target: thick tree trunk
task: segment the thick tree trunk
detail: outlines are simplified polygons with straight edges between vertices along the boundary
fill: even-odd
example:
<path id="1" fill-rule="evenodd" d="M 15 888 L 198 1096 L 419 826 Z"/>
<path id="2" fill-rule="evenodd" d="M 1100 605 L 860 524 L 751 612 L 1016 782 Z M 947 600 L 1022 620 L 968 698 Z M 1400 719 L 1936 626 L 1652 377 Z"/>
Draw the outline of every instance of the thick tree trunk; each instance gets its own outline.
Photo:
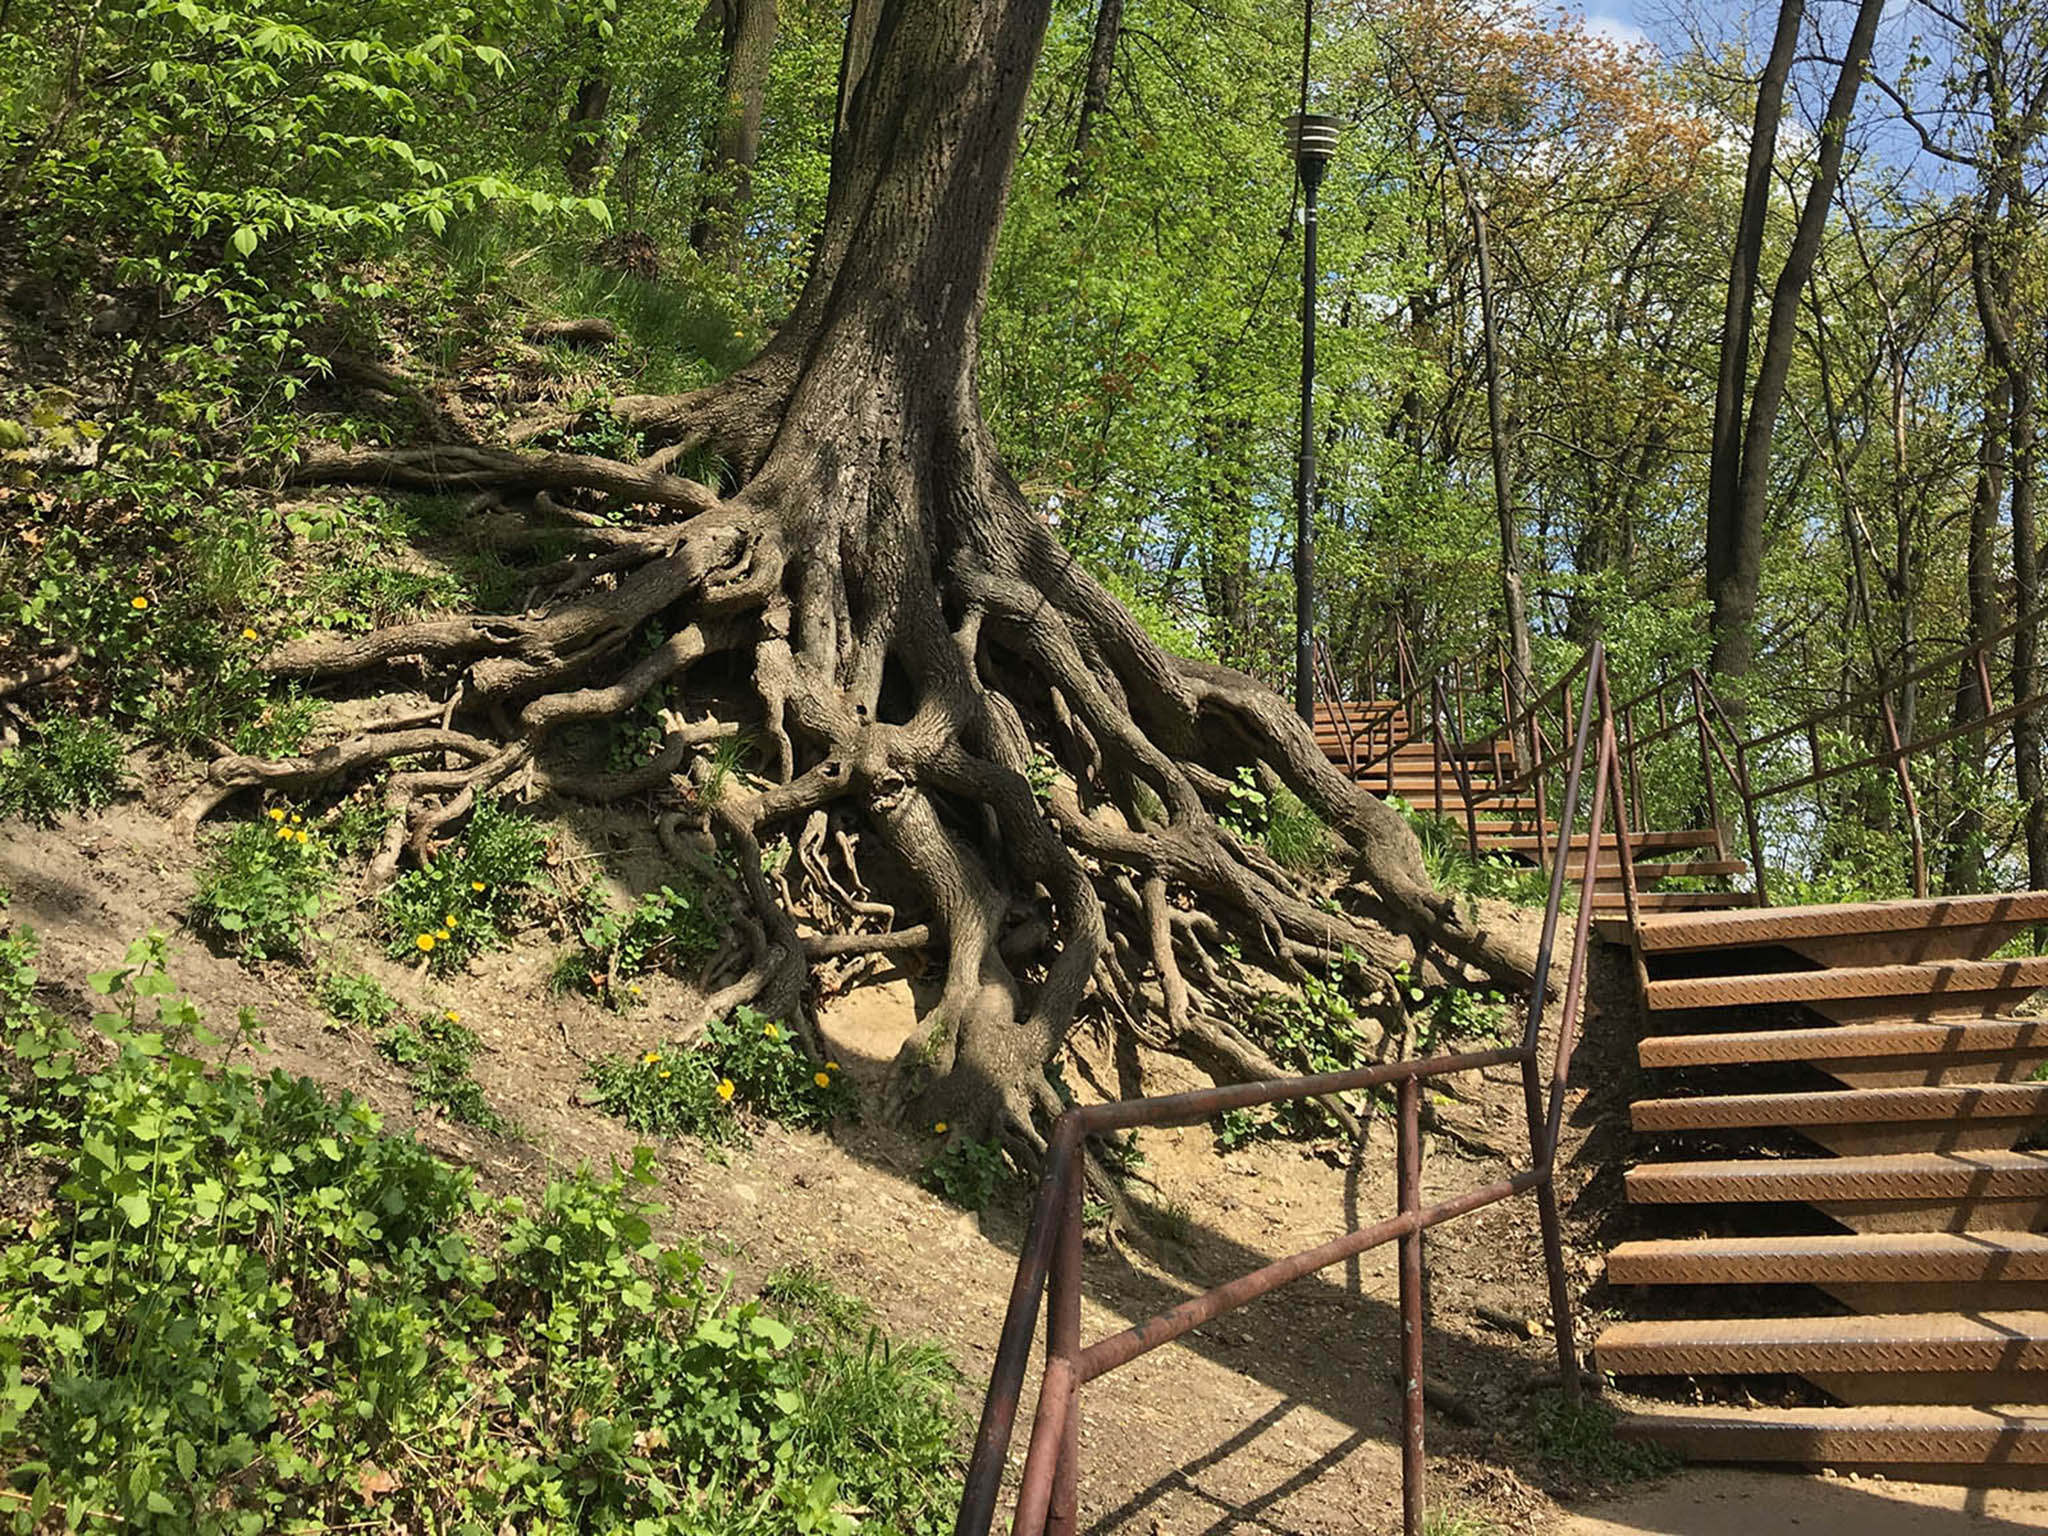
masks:
<path id="1" fill-rule="evenodd" d="M 752 170 L 758 156 L 769 68 L 779 25 L 777 0 L 713 0 L 699 26 L 718 33 L 724 64 L 721 79 L 721 104 L 706 150 L 702 169 L 706 187 L 690 237 L 692 248 L 709 255 L 725 248 L 732 238 L 735 216 L 748 203 Z"/>
<path id="2" fill-rule="evenodd" d="M 1057 1101 L 1044 1074 L 1089 995 L 1108 1026 L 1247 1076 L 1276 1067 L 1237 1027 L 1255 994 L 1212 954 L 1227 941 L 1271 979 L 1346 970 L 1371 990 L 1427 948 L 1514 986 L 1534 964 L 1529 933 L 1433 891 L 1406 823 L 1334 769 L 1284 702 L 1240 673 L 1167 655 L 1061 546 L 1000 464 L 975 399 L 978 323 L 1048 0 L 858 0 L 851 15 L 824 228 L 793 317 L 755 362 L 698 395 L 614 400 L 654 451 L 644 462 L 452 447 L 331 454 L 302 466 L 301 476 L 578 495 L 649 514 L 640 526 L 576 523 L 594 558 L 571 563 L 563 601 L 536 614 L 467 617 L 290 643 L 267 661 L 279 675 L 347 677 L 404 657 L 456 679 L 451 727 L 371 730 L 310 760 L 220 759 L 191 814 L 248 785 L 301 785 L 396 757 L 451 754 L 462 767 L 394 773 L 386 793 L 412 850 L 518 772 L 541 786 L 600 799 L 665 791 L 727 849 L 744 899 L 748 970 L 706 1006 L 747 1002 L 806 1027 L 813 999 L 811 959 L 861 949 L 930 949 L 942 993 L 905 1065 L 917 1110 L 973 1133 L 999 1127 L 1028 1153 Z M 627 710 L 659 685 L 693 702 L 707 697 L 692 669 L 713 657 L 738 657 L 751 684 L 747 732 L 760 745 L 759 782 L 712 777 L 706 744 L 739 722 L 675 722 L 654 763 L 628 774 L 576 779 L 540 758 L 549 731 Z M 1236 763 L 1272 772 L 1322 815 L 1354 862 L 1341 906 L 1325 902 L 1220 822 Z M 669 473 L 683 449 L 713 444 L 742 483 L 730 496 Z M 763 842 L 787 834 L 794 850 L 780 889 L 762 869 Z M 805 937 L 796 915 L 815 923 L 893 923 L 889 931 Z M 861 864 L 890 870 L 891 901 L 868 896 Z"/>

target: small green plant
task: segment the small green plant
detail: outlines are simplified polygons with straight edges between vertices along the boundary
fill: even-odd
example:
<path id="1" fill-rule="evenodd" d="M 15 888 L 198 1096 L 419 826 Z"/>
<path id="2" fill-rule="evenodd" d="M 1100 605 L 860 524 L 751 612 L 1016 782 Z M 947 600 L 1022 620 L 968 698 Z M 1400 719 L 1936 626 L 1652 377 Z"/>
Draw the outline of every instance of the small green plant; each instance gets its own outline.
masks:
<path id="1" fill-rule="evenodd" d="M 319 832 L 306 828 L 302 814 L 274 806 L 261 821 L 240 824 L 216 844 L 200 869 L 192 915 L 197 926 L 230 952 L 250 961 L 304 956 L 314 922 L 332 890 L 332 854 Z"/>
<path id="2" fill-rule="evenodd" d="M 1528 1406 L 1528 1418 L 1538 1456 L 1544 1460 L 1565 1466 L 1581 1477 L 1611 1483 L 1625 1483 L 1668 1474 L 1682 1465 L 1682 1458 L 1667 1448 L 1653 1443 L 1624 1441 L 1615 1434 L 1618 1412 L 1599 1398 L 1586 1397 L 1574 1405 L 1554 1390 L 1535 1393 Z"/>
<path id="3" fill-rule="evenodd" d="M 1193 1234 L 1194 1224 L 1192 1210 L 1183 1200 L 1170 1200 L 1146 1207 L 1144 1217 L 1146 1225 L 1157 1235 L 1173 1242 L 1185 1244 Z"/>
<path id="4" fill-rule="evenodd" d="M 458 1012 L 449 1009 L 437 1015 L 426 1015 L 411 1024 L 393 1024 L 381 1029 L 375 1040 L 379 1055 L 408 1072 L 418 1104 L 427 1104 L 462 1122 L 494 1133 L 509 1130 L 509 1123 L 497 1113 L 472 1075 L 472 1064 L 482 1045 L 477 1035 L 461 1024 Z"/>
<path id="5" fill-rule="evenodd" d="M 0 749 L 0 819 L 16 817 L 49 825 L 68 810 L 99 810 L 112 802 L 125 780 L 120 738 L 107 724 L 59 714 L 31 728 L 30 735 L 20 743 Z"/>
<path id="6" fill-rule="evenodd" d="M 1277 788 L 1271 797 L 1263 833 L 1263 841 L 1268 853 L 1284 868 L 1298 872 L 1317 869 L 1329 861 L 1333 849 L 1329 828 L 1309 806 L 1284 785 Z"/>
<path id="7" fill-rule="evenodd" d="M 738 1101 L 759 1114 L 795 1127 L 822 1128 L 839 1119 L 858 1119 L 859 1097 L 836 1061 L 819 1063 L 804 1055 L 791 1029 L 744 1005 L 707 1026 L 702 1049 L 718 1080 L 732 1082 Z"/>
<path id="8" fill-rule="evenodd" d="M 1348 963 L 1326 977 L 1311 976 L 1296 993 L 1264 996 L 1253 1006 L 1245 1026 L 1276 1060 L 1305 1074 L 1350 1070 L 1366 1063 L 1371 1055 L 1363 1034 L 1363 1019 L 1344 991 L 1340 978 Z M 1269 1110 L 1224 1111 L 1213 1123 L 1216 1145 L 1220 1151 L 1231 1151 L 1267 1136 L 1310 1138 L 1331 1135 L 1339 1128 L 1336 1119 L 1321 1104 L 1306 1101 L 1282 1103 Z"/>
<path id="9" fill-rule="evenodd" d="M 545 835 L 531 821 L 507 811 L 496 800 L 480 800 L 460 841 L 439 853 L 430 865 L 401 877 L 379 900 L 378 914 L 391 958 L 424 959 L 430 972 L 443 976 L 465 965 L 474 954 L 503 944 L 508 928 L 524 911 L 530 888 L 544 865 Z"/>
<path id="10" fill-rule="evenodd" d="M 654 970 L 694 971 L 712 956 L 728 928 L 727 905 L 710 891 L 679 892 L 667 885 L 645 894 L 624 914 L 611 907 L 598 892 L 584 898 L 585 915 L 576 929 L 580 947 L 560 957 L 550 981 L 557 990 L 579 990 L 614 1008 L 627 1008 L 639 994 L 636 979 Z"/>
<path id="11" fill-rule="evenodd" d="M 687 1046 L 662 1045 L 631 1059 L 613 1053 L 590 1063 L 584 1073 L 593 1105 L 640 1134 L 669 1137 L 692 1136 L 708 1147 L 741 1145 L 746 1134 L 733 1109 L 734 1084 L 716 1076 L 702 1053 Z"/>
<path id="12" fill-rule="evenodd" d="M 1022 1178 L 997 1140 L 982 1141 L 961 1136 L 948 1141 L 925 1161 L 918 1172 L 921 1185 L 956 1205 L 977 1212 L 985 1212 L 1000 1199 L 1021 1186 Z"/>
<path id="13" fill-rule="evenodd" d="M 1218 821 L 1249 842 L 1259 839 L 1266 829 L 1269 804 L 1268 796 L 1260 786 L 1255 770 L 1249 766 L 1240 766 L 1236 771 L 1234 778 L 1225 788 L 1225 802 L 1218 814 Z"/>
<path id="14" fill-rule="evenodd" d="M 322 977 L 315 994 L 316 999 L 336 1023 L 372 1031 L 381 1029 L 395 1017 L 399 1007 L 381 984 L 367 974 L 332 972 Z"/>

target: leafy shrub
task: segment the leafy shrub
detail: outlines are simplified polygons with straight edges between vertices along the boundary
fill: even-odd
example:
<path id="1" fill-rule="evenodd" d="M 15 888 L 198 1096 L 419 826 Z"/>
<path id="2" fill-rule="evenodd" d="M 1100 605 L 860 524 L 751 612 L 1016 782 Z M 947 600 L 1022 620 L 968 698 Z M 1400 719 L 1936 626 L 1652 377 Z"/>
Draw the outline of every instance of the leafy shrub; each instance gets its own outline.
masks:
<path id="1" fill-rule="evenodd" d="M 398 1005 L 381 984 L 369 975 L 335 972 L 323 976 L 316 990 L 316 999 L 336 1022 L 369 1030 L 381 1029 L 396 1015 Z"/>
<path id="2" fill-rule="evenodd" d="M 595 891 L 584 898 L 585 913 L 576 930 L 580 945 L 558 961 L 550 983 L 558 990 L 578 990 L 614 1008 L 626 1008 L 638 992 L 633 980 L 654 970 L 695 971 L 712 957 L 730 923 L 725 903 L 708 889 L 681 893 L 666 885 L 641 896 L 627 912 L 618 912 Z"/>
<path id="3" fill-rule="evenodd" d="M 1303 1075 L 1350 1070 L 1366 1064 L 1372 1056 L 1362 1031 L 1364 1021 L 1336 978 L 1310 977 L 1295 994 L 1271 994 L 1256 1001 L 1244 1026 L 1279 1063 Z M 1268 1136 L 1318 1137 L 1333 1134 L 1339 1127 L 1334 1117 L 1320 1103 L 1305 1101 L 1278 1104 L 1267 1109 L 1227 1111 L 1215 1120 L 1218 1149 L 1228 1151 Z"/>
<path id="4" fill-rule="evenodd" d="M 641 1134 L 671 1137 L 692 1136 L 711 1147 L 741 1144 L 746 1136 L 733 1110 L 734 1084 L 717 1076 L 705 1055 L 688 1047 L 664 1046 L 630 1059 L 614 1054 L 593 1061 L 586 1069 L 585 1080 L 591 1087 L 590 1102 Z"/>
<path id="5" fill-rule="evenodd" d="M 704 1039 L 689 1046 L 665 1043 L 631 1060 L 614 1054 L 592 1063 L 585 1074 L 594 1104 L 646 1134 L 693 1135 L 709 1145 L 729 1145 L 745 1139 L 734 1110 L 743 1107 L 763 1117 L 800 1127 L 822 1128 L 838 1118 L 858 1118 L 858 1096 L 836 1062 L 816 1063 L 802 1053 L 791 1030 L 745 1006 L 707 1026 Z"/>
<path id="6" fill-rule="evenodd" d="M 83 721 L 67 715 L 57 715 L 32 728 L 32 737 L 12 747 L 0 748 L 0 818 L 17 817 L 50 825 L 66 810 L 98 810 L 111 803 L 125 779 L 120 739 L 105 723 Z"/>
<path id="7" fill-rule="evenodd" d="M 27 940 L 0 940 L 0 1115 L 29 1152 L 58 1168 L 36 1214 L 0 1244 L 0 1422 L 25 1530 L 79 1511 L 133 1528 L 214 1536 L 363 1523 L 404 1530 L 631 1530 L 646 1536 L 731 1536 L 765 1530 L 847 1536 L 851 1510 L 872 1510 L 859 1529 L 931 1536 L 949 1528 L 961 1462 L 950 1366 L 929 1347 L 895 1348 L 850 1317 L 736 1300 L 712 1284 L 697 1253 L 653 1238 L 650 1155 L 607 1177 L 584 1171 L 550 1184 L 533 1207 L 485 1198 L 470 1176 L 382 1129 L 368 1106 L 282 1074 L 206 1065 L 199 1016 L 165 976 L 160 937 L 136 946 L 127 965 L 93 979 L 111 1006 L 93 1021 L 97 1047 L 26 1002 Z"/>
<path id="8" fill-rule="evenodd" d="M 199 872 L 193 916 L 198 928 L 244 959 L 297 958 L 304 954 L 311 927 L 331 891 L 333 855 L 317 832 L 303 827 L 303 815 L 272 807 L 265 820 L 238 825 L 214 847 Z"/>
<path id="9" fill-rule="evenodd" d="M 412 1024 L 393 1024 L 380 1030 L 375 1040 L 379 1056 L 406 1070 L 413 1084 L 416 1104 L 427 1104 L 462 1122 L 492 1132 L 506 1131 L 510 1125 L 493 1107 L 471 1073 L 471 1064 L 481 1049 L 481 1040 L 460 1022 L 459 1014 L 452 1010 L 422 1017 Z"/>
<path id="10" fill-rule="evenodd" d="M 962 1136 L 949 1141 L 923 1163 L 919 1171 L 919 1182 L 926 1188 L 965 1209 L 983 1213 L 1001 1198 L 1023 1186 L 1024 1180 L 997 1140 L 981 1141 Z"/>
<path id="11" fill-rule="evenodd" d="M 403 875 L 381 897 L 377 912 L 393 959 L 426 959 L 429 971 L 442 976 L 459 968 L 477 953 L 504 944 L 508 927 L 524 910 L 529 889 L 543 866 L 545 835 L 532 822 L 503 809 L 497 800 L 479 800 L 461 840 L 438 854 L 430 865 Z"/>
<path id="12" fill-rule="evenodd" d="M 817 1063 L 803 1054 L 792 1030 L 744 1005 L 706 1027 L 703 1049 L 718 1079 L 734 1083 L 736 1100 L 761 1115 L 798 1127 L 821 1128 L 840 1118 L 858 1118 L 858 1096 L 836 1062 Z"/>

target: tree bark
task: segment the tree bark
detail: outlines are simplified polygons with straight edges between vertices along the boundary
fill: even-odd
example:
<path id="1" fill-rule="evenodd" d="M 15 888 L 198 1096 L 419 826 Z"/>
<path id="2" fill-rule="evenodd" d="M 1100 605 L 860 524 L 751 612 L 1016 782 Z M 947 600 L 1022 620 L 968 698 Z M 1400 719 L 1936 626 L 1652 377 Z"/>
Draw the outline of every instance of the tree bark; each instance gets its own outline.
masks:
<path id="1" fill-rule="evenodd" d="M 1098 119 L 1106 112 L 1122 30 L 1123 0 L 1099 0 L 1066 178 L 1062 191 L 1064 196 L 1076 195 L 1085 181 L 1087 161 Z"/>
<path id="2" fill-rule="evenodd" d="M 1754 658 L 1754 618 L 1761 571 L 1764 514 L 1768 498 L 1773 439 L 1796 345 L 1799 300 L 1819 251 L 1840 170 L 1849 124 L 1872 51 L 1885 0 L 1862 0 L 1821 127 L 1817 160 L 1788 253 L 1774 286 L 1764 345 L 1740 428 L 1739 466 L 1730 475 L 1721 430 L 1729 424 L 1717 397 L 1715 450 L 1710 472 L 1707 542 L 1708 584 L 1712 607 L 1712 669 L 1720 677 L 1745 677 Z M 1736 272 L 1731 274 L 1730 310 L 1744 309 L 1737 363 L 1746 375 L 1747 312 L 1756 277 L 1747 275 L 1748 294 L 1737 292 L 1746 241 L 1752 258 L 1759 252 L 1769 173 L 1767 162 L 1762 173 L 1766 185 L 1752 229 L 1750 188 L 1745 189 L 1744 224 L 1737 237 Z M 1781 74 L 1776 82 L 1769 133 L 1773 150 L 1784 81 Z M 1780 43 L 1789 47 L 1784 13 L 1771 63 L 1778 64 Z M 1764 93 L 1760 92 L 1758 129 L 1763 127 Z M 1750 171 L 1755 175 L 1757 143 L 1753 138 Z M 1729 363 L 1724 351 L 1722 374 L 1725 379 Z M 1801 0 L 1785 0 L 1788 12 Z M 1796 39 L 1798 18 L 1789 27 Z"/>
<path id="3" fill-rule="evenodd" d="M 723 58 L 720 104 L 701 167 L 706 186 L 690 236 L 692 248 L 706 255 L 726 249 L 733 238 L 735 217 L 749 199 L 752 170 L 758 156 L 768 74 L 779 23 L 777 0 L 713 0 L 699 26 L 718 34 Z"/>

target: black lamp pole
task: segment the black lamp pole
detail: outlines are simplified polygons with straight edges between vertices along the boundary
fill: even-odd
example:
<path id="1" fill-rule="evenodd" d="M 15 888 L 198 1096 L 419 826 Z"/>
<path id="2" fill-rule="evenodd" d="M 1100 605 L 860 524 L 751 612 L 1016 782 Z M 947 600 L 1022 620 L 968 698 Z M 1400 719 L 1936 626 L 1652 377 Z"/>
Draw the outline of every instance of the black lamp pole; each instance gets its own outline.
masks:
<path id="1" fill-rule="evenodd" d="M 1315 699 L 1314 634 L 1314 561 L 1313 520 L 1317 475 L 1313 401 L 1316 344 L 1318 193 L 1327 165 L 1335 153 L 1339 119 L 1332 115 L 1302 112 L 1287 119 L 1288 138 L 1304 193 L 1300 431 L 1296 485 L 1297 526 L 1294 553 L 1296 653 L 1294 702 L 1303 721 L 1313 721 Z"/>

